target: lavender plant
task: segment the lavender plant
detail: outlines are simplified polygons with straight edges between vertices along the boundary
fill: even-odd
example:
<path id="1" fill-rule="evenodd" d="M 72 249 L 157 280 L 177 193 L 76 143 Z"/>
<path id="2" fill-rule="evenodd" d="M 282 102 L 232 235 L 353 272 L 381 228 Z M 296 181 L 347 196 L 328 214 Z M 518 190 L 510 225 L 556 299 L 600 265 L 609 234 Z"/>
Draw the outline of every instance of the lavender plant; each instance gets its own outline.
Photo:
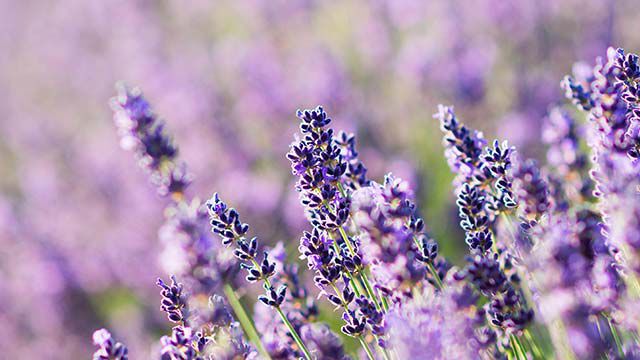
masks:
<path id="1" fill-rule="evenodd" d="M 592 74 L 563 79 L 562 85 L 570 101 L 588 116 L 582 125 L 563 108 L 553 108 L 544 122 L 548 164 L 519 157 L 507 141 L 487 143 L 482 133 L 465 126 L 450 107 L 440 106 L 436 115 L 444 135 L 445 154 L 455 177 L 453 184 L 460 225 L 469 251 L 466 261 L 457 267 L 440 254 L 437 240 L 430 236 L 409 183 L 388 173 L 380 184 L 369 177 L 356 149 L 355 135 L 334 131 L 323 107 L 297 112 L 300 131 L 287 154 L 310 228 L 303 232 L 297 247 L 299 259 L 306 260 L 308 275 L 289 259 L 287 242 L 280 242 L 270 250 L 249 234 L 249 225 L 215 193 L 204 205 L 196 198 L 188 200 L 187 191 L 192 178 L 177 155 L 178 150 L 139 91 L 122 87 L 112 107 L 125 147 L 132 149 L 162 195 L 172 195 L 161 234 L 168 254 L 167 269 L 177 270 L 170 283 L 160 280 L 162 310 L 174 327 L 159 342 L 160 359 L 350 359 L 352 355 L 374 359 L 430 358 L 435 359 L 541 359 L 553 357 L 571 359 L 634 358 L 638 352 L 638 312 L 633 310 L 640 302 L 640 242 L 635 234 L 640 224 L 638 207 L 640 135 L 640 66 L 638 56 L 610 48 L 606 60 L 598 60 Z M 95 359 L 127 359 L 128 349 L 103 329 L 94 333 Z M 319 320 L 324 305 L 334 306 L 342 335 L 356 339 L 361 346 L 360 354 L 351 353 L 329 324 Z M 256 306 L 252 313 L 246 312 L 237 293 Z M 261 284 L 264 293 L 254 298 L 252 284 Z M 586 133 L 592 162 L 579 136 Z M 313 278 L 315 293 L 307 287 L 306 278 Z M 243 282 L 236 276 L 242 268 L 247 273 Z M 315 303 L 322 296 L 327 303 Z"/>

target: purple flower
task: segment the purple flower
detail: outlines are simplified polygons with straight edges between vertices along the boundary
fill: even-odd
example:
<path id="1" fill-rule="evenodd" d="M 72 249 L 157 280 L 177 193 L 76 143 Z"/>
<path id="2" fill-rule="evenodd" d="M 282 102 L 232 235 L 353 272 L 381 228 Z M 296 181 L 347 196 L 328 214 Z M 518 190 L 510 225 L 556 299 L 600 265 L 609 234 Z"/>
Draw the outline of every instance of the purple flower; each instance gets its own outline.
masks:
<path id="1" fill-rule="evenodd" d="M 176 273 L 186 285 L 190 293 L 200 293 L 206 296 L 213 292 L 219 292 L 221 284 L 225 282 L 234 282 L 238 269 L 232 260 L 232 252 L 219 244 L 209 230 L 208 214 L 205 206 L 199 200 L 195 199 L 189 203 L 182 201 L 171 206 L 165 211 L 167 218 L 160 231 L 160 238 L 166 246 L 162 255 L 162 265 L 168 273 Z"/>
<path id="2" fill-rule="evenodd" d="M 518 203 L 513 191 L 511 170 L 512 156 L 515 150 L 505 142 L 501 144 L 496 140 L 492 145 L 482 148 L 484 144 L 473 146 L 474 161 L 466 161 L 468 171 L 459 166 L 451 167 L 457 174 L 458 197 L 457 202 L 460 219 L 460 225 L 465 232 L 465 239 L 470 248 L 471 254 L 466 268 L 455 274 L 458 280 L 466 279 L 490 301 L 485 305 L 491 324 L 501 330 L 501 335 L 506 338 L 525 329 L 533 321 L 533 311 L 526 302 L 520 284 L 520 278 L 514 265 L 514 259 L 509 250 L 517 253 L 518 249 L 513 244 L 516 239 L 512 239 L 506 243 L 513 245 L 506 248 L 501 244 L 496 243 L 493 226 L 498 216 L 508 217 Z M 456 141 L 449 140 L 468 137 L 471 132 L 456 120 L 451 108 L 441 106 L 435 117 L 440 119 L 441 127 L 445 134 L 445 151 L 459 161 L 471 158 L 459 148 L 455 147 Z M 475 136 L 466 141 L 472 143 Z"/>
<path id="3" fill-rule="evenodd" d="M 536 161 L 530 159 L 523 162 L 518 162 L 516 169 L 514 171 L 514 188 L 520 205 L 519 210 L 525 218 L 530 219 L 538 220 L 549 211 L 550 207 L 549 189 L 548 184 L 541 172 Z"/>
<path id="4" fill-rule="evenodd" d="M 401 359 L 422 358 L 427 351 L 431 359 L 471 359 L 487 357 L 495 340 L 495 335 L 493 331 L 483 327 L 484 323 L 482 310 L 477 308 L 475 304 L 477 299 L 470 290 L 459 282 L 450 282 L 444 290 L 436 295 L 427 288 L 412 299 L 408 299 L 402 306 L 393 309 L 387 315 L 387 322 L 390 346 Z"/>
<path id="5" fill-rule="evenodd" d="M 191 181 L 191 175 L 187 172 L 185 164 L 177 161 L 178 150 L 164 130 L 164 123 L 158 119 L 138 88 L 130 88 L 124 84 L 117 84 L 118 95 L 111 100 L 111 106 L 114 112 L 114 120 L 121 138 L 121 144 L 124 149 L 134 151 L 141 166 L 150 172 L 152 181 L 158 188 L 159 194 L 163 196 L 170 194 L 180 197 Z"/>
<path id="6" fill-rule="evenodd" d="M 161 360 L 203 360 L 204 358 L 198 354 L 204 347 L 207 341 L 201 334 L 195 334 L 191 328 L 182 326 L 177 326 L 172 329 L 172 336 L 163 336 L 160 341 L 161 347 Z"/>
<path id="7" fill-rule="evenodd" d="M 438 252 L 437 244 L 424 231 L 424 221 L 417 215 L 416 208 L 412 201 L 407 183 L 390 175 L 386 175 L 384 185 L 371 182 L 369 186 L 356 190 L 352 195 L 353 202 L 352 209 L 354 223 L 360 231 L 359 239 L 363 253 L 363 259 L 371 264 L 371 269 L 375 286 L 388 296 L 393 296 L 395 300 L 408 295 L 412 287 L 424 280 L 427 273 L 426 265 L 431 266 L 435 263 Z M 433 279 L 434 274 L 429 272 L 429 279 L 436 282 L 441 279 Z"/>
<path id="8" fill-rule="evenodd" d="M 326 324 L 314 323 L 303 326 L 301 330 L 301 335 L 306 344 L 308 345 L 312 353 L 317 359 L 338 360 L 348 360 L 351 358 L 345 354 L 341 339 L 334 333 L 330 329 Z"/>
<path id="9" fill-rule="evenodd" d="M 128 360 L 128 349 L 124 344 L 115 341 L 110 333 L 105 329 L 101 329 L 93 332 L 93 343 L 100 348 L 94 352 L 93 357 L 94 360 Z"/>
<path id="10" fill-rule="evenodd" d="M 338 187 L 338 183 L 347 169 L 347 163 L 341 149 L 345 146 L 335 143 L 333 129 L 325 128 L 331 121 L 322 107 L 318 106 L 315 110 L 299 110 L 297 114 L 301 122 L 300 127 L 303 137 L 292 144 L 287 157 L 290 161 L 294 175 L 299 176 L 295 187 L 300 193 L 301 201 L 308 213 L 312 225 L 324 230 L 334 230 L 345 223 L 348 217 L 350 204 L 349 199 L 342 194 Z M 346 151 L 347 155 L 353 157 L 353 153 Z"/>
<path id="11" fill-rule="evenodd" d="M 171 284 L 167 285 L 162 279 L 157 279 L 157 285 L 162 288 L 161 294 L 162 298 L 161 303 L 161 308 L 167 315 L 169 320 L 175 323 L 182 324 L 186 324 L 188 319 L 186 297 L 183 293 L 183 285 L 177 281 L 175 276 L 171 276 Z"/>
<path id="12" fill-rule="evenodd" d="M 441 130 L 446 134 L 443 141 L 445 148 L 445 155 L 453 172 L 464 178 L 470 178 L 480 171 L 482 149 L 486 145 L 486 141 L 483 137 L 482 133 L 469 129 L 456 118 L 453 107 L 439 105 L 438 112 L 433 116 L 440 121 Z"/>

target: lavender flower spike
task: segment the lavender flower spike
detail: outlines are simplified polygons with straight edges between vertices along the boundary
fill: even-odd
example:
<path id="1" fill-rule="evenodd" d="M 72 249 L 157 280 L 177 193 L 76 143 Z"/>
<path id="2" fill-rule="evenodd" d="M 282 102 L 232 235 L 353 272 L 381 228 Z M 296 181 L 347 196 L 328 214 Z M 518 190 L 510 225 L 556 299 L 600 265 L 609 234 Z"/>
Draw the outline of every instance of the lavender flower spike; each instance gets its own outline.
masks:
<path id="1" fill-rule="evenodd" d="M 191 175 L 187 172 L 185 164 L 177 161 L 178 150 L 164 130 L 164 123 L 156 117 L 147 101 L 138 88 L 131 88 L 121 82 L 116 86 L 118 95 L 111 99 L 111 106 L 114 112 L 114 121 L 118 128 L 118 132 L 121 137 L 121 146 L 126 150 L 134 151 L 141 167 L 149 172 L 153 183 L 158 187 L 158 193 L 163 196 L 170 194 L 179 197 L 191 182 Z"/>
<path id="2" fill-rule="evenodd" d="M 124 344 L 115 341 L 109 331 L 105 329 L 101 329 L 94 332 L 93 339 L 94 344 L 100 348 L 93 354 L 93 360 L 128 360 L 128 349 Z"/>
<path id="3" fill-rule="evenodd" d="M 225 246 L 235 245 L 234 254 L 240 264 L 248 273 L 246 280 L 251 283 L 262 281 L 265 293 L 258 298 L 259 301 L 277 311 L 288 330 L 307 359 L 311 359 L 311 355 L 296 330 L 280 307 L 285 300 L 287 285 L 282 285 L 276 288 L 273 283 L 276 279 L 275 275 L 276 263 L 270 260 L 267 252 L 263 252 L 262 261 L 258 261 L 258 242 L 256 236 L 248 241 L 245 237 L 249 229 L 249 225 L 241 221 L 239 214 L 235 209 L 229 207 L 220 198 L 216 192 L 207 203 L 212 227 L 212 232 L 220 236 Z"/>

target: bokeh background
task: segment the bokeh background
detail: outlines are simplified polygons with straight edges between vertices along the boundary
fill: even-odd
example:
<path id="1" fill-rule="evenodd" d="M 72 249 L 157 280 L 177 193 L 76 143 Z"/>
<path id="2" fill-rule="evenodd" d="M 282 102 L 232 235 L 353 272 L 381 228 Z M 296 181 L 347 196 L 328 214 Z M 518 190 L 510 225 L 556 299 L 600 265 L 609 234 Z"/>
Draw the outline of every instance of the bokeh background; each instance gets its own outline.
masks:
<path id="1" fill-rule="evenodd" d="M 205 199 L 215 190 L 236 206 L 264 242 L 284 241 L 293 249 L 306 226 L 285 155 L 297 125 L 295 110 L 323 104 L 339 128 L 357 132 L 361 157 L 376 180 L 389 171 L 410 181 L 419 196 L 419 204 L 432 232 L 448 258 L 459 262 L 464 253 L 451 191 L 451 176 L 443 156 L 438 123 L 431 117 L 438 103 L 454 104 L 461 119 L 484 131 L 487 138 L 507 138 L 526 156 L 542 158 L 539 127 L 550 105 L 563 101 L 558 83 L 578 59 L 590 63 L 610 45 L 640 50 L 637 22 L 640 12 L 638 0 L 484 0 L 306 1 L 300 0 L 192 1 L 62 1 L 0 0 L 0 301 L 0 359 L 78 359 L 90 357 L 92 330 L 106 325 L 129 346 L 133 358 L 152 358 L 153 345 L 168 326 L 160 312 L 156 276 L 167 277 L 160 265 L 163 249 L 157 238 L 167 200 L 159 197 L 131 155 L 120 148 L 108 103 L 118 79 L 140 86 L 175 138 L 182 156 L 196 177 L 191 193 Z"/>

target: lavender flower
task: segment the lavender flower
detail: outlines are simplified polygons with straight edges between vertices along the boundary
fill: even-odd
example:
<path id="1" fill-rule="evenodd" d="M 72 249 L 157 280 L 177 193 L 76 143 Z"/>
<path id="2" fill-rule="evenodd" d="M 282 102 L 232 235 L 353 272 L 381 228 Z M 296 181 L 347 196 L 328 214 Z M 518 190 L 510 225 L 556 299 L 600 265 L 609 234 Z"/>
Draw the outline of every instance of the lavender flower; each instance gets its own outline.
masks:
<path id="1" fill-rule="evenodd" d="M 188 316 L 186 300 L 183 291 L 183 284 L 178 283 L 175 276 L 171 276 L 171 284 L 167 285 L 162 279 L 157 279 L 157 285 L 162 288 L 161 294 L 162 298 L 161 304 L 161 308 L 167 315 L 169 320 L 175 323 L 186 325 Z"/>
<path id="2" fill-rule="evenodd" d="M 338 336 L 329 329 L 328 325 L 315 323 L 306 325 L 301 330 L 301 335 L 306 344 L 308 345 L 312 353 L 317 359 L 338 360 L 348 360 L 351 358 L 345 354 L 342 342 Z"/>
<path id="3" fill-rule="evenodd" d="M 201 306 L 192 310 L 191 305 L 196 299 L 191 295 L 200 295 L 186 293 L 182 284 L 177 281 L 176 276 L 171 276 L 171 284 L 167 284 L 159 278 L 157 283 L 161 289 L 161 308 L 167 315 L 170 321 L 177 324 L 173 328 L 170 336 L 163 336 L 160 340 L 161 350 L 161 360 L 201 360 L 213 358 L 228 359 L 234 359 L 238 356 L 245 359 L 255 356 L 255 351 L 245 342 L 224 301 L 219 295 L 210 296 L 207 311 Z"/>
<path id="4" fill-rule="evenodd" d="M 371 182 L 369 186 L 355 191 L 352 195 L 352 209 L 354 222 L 361 231 L 359 236 L 366 259 L 370 259 L 375 286 L 388 296 L 392 296 L 397 302 L 401 296 L 410 296 L 410 290 L 427 277 L 437 287 L 442 275 L 436 274 L 434 266 L 438 257 L 438 245 L 424 231 L 424 220 L 417 215 L 416 207 L 413 203 L 406 183 L 390 174 L 385 177 L 384 186 Z"/>
<path id="5" fill-rule="evenodd" d="M 124 344 L 115 341 L 110 333 L 105 329 L 101 329 L 94 332 L 93 339 L 94 344 L 100 348 L 93 354 L 93 360 L 128 360 L 128 349 Z"/>
<path id="6" fill-rule="evenodd" d="M 207 340 L 200 334 L 194 334 L 192 329 L 188 327 L 177 326 L 173 328 L 171 336 L 163 336 L 160 341 L 162 347 L 161 352 L 161 360 L 204 360 L 204 358 L 198 354 L 203 350 Z"/>
<path id="7" fill-rule="evenodd" d="M 571 206 L 592 198 L 593 183 L 588 174 L 588 157 L 580 148 L 580 137 L 584 135 L 585 131 L 565 109 L 555 107 L 551 110 L 543 123 L 543 141 L 549 146 L 547 152 L 547 160 L 551 171 L 547 171 L 550 188 L 550 194 L 553 198 L 554 202 L 553 206 L 560 210 L 566 210 Z"/>
<path id="8" fill-rule="evenodd" d="M 207 202 L 213 232 L 221 236 L 223 244 L 227 246 L 235 245 L 234 255 L 241 263 L 243 268 L 247 270 L 248 274 L 246 278 L 248 282 L 252 282 L 264 281 L 266 295 L 259 296 L 259 300 L 266 305 L 277 308 L 281 305 L 285 298 L 286 290 L 286 286 L 282 285 L 277 289 L 272 286 L 269 280 L 275 273 L 275 263 L 269 260 L 268 253 L 264 252 L 261 263 L 257 261 L 258 253 L 258 243 L 255 237 L 247 241 L 244 236 L 249 229 L 249 225 L 241 222 L 237 211 L 232 208 L 228 208 L 226 204 L 221 201 L 216 192 L 211 199 Z"/>
<path id="9" fill-rule="evenodd" d="M 401 307 L 395 308 L 388 314 L 387 319 L 389 327 L 390 344 L 400 358 L 420 358 L 425 356 L 425 351 L 428 351 L 429 357 L 435 359 L 444 359 L 455 358 L 464 359 L 489 358 L 490 350 L 495 341 L 495 335 L 490 331 L 483 330 L 482 310 L 475 307 L 476 298 L 471 291 L 460 283 L 448 283 L 444 291 L 436 296 L 426 287 L 424 292 L 409 300 Z"/>
<path id="10" fill-rule="evenodd" d="M 321 106 L 313 110 L 298 111 L 297 115 L 301 121 L 300 129 L 304 137 L 292 144 L 287 157 L 290 161 L 293 173 L 299 176 L 296 187 L 301 197 L 301 203 L 305 206 L 312 225 L 324 230 L 334 230 L 346 223 L 349 213 L 349 199 L 340 194 L 337 184 L 347 169 L 347 164 L 340 148 L 334 141 L 333 130 L 324 128 L 332 121 Z"/>
<path id="11" fill-rule="evenodd" d="M 440 120 L 442 130 L 446 133 L 444 142 L 447 155 L 457 163 L 464 163 L 467 167 L 452 166 L 453 171 L 458 171 L 458 205 L 460 220 L 460 225 L 465 232 L 465 239 L 470 248 L 472 256 L 468 258 L 469 266 L 455 275 L 458 280 L 466 279 L 490 301 L 486 306 L 488 315 L 493 326 L 497 327 L 505 338 L 517 335 L 533 321 L 533 312 L 526 302 L 520 287 L 520 278 L 514 268 L 512 255 L 501 246 L 496 244 L 493 233 L 492 226 L 498 215 L 508 215 L 518 204 L 513 192 L 511 168 L 511 157 L 515 150 L 504 141 L 501 145 L 497 140 L 483 150 L 478 140 L 479 136 L 469 136 L 471 132 L 458 122 L 451 108 L 440 106 L 439 111 L 434 117 Z M 469 161 L 469 150 L 462 151 L 449 139 L 459 139 L 467 137 L 466 143 L 476 144 L 472 148 L 473 160 Z M 512 246 L 510 250 L 517 251 Z"/>
<path id="12" fill-rule="evenodd" d="M 457 180 L 457 183 L 461 183 L 468 178 L 470 178 L 480 171 L 482 149 L 486 144 L 486 140 L 484 140 L 482 133 L 469 129 L 463 124 L 459 122 L 452 107 L 439 105 L 438 112 L 433 116 L 439 119 L 442 131 L 446 134 L 444 138 L 445 148 L 445 153 L 452 171 L 462 178 Z"/>
<path id="13" fill-rule="evenodd" d="M 354 134 L 347 133 L 341 130 L 334 139 L 334 142 L 340 149 L 341 154 L 347 164 L 347 167 L 344 175 L 341 181 L 345 186 L 347 188 L 354 190 L 369 184 L 369 181 L 366 176 L 367 170 L 362 161 L 358 157 L 358 153 L 355 147 L 356 139 Z"/>
<path id="14" fill-rule="evenodd" d="M 118 95 L 111 100 L 111 106 L 114 112 L 114 117 L 121 139 L 121 147 L 135 152 L 141 167 L 150 172 L 152 181 L 158 188 L 158 194 L 163 195 L 173 194 L 178 197 L 191 182 L 191 175 L 187 172 L 184 163 L 177 163 L 178 150 L 164 130 L 164 124 L 153 113 L 150 106 L 138 88 L 130 88 L 123 84 L 117 84 Z"/>
<path id="15" fill-rule="evenodd" d="M 198 293 L 208 297 L 211 293 L 220 292 L 222 283 L 234 283 L 238 268 L 234 265 L 232 252 L 219 244 L 210 232 L 207 208 L 196 198 L 189 203 L 182 201 L 171 206 L 165 211 L 167 218 L 160 230 L 160 238 L 165 244 L 165 249 L 161 257 L 163 267 L 170 273 L 176 273 L 185 282 L 191 293 Z"/>
<path id="16" fill-rule="evenodd" d="M 213 233 L 219 234 L 225 246 L 235 245 L 234 254 L 248 274 L 246 280 L 251 283 L 261 281 L 264 285 L 265 294 L 258 297 L 259 301 L 277 311 L 297 345 L 303 353 L 305 358 L 310 359 L 311 357 L 308 350 L 300 338 L 297 331 L 290 322 L 286 314 L 282 311 L 281 306 L 285 300 L 287 286 L 283 284 L 277 288 L 273 286 L 272 281 L 276 280 L 275 276 L 276 263 L 269 260 L 268 251 L 263 253 L 262 261 L 258 263 L 258 243 L 255 237 L 247 241 L 245 236 L 249 228 L 248 224 L 241 222 L 238 212 L 234 209 L 229 207 L 219 197 L 216 192 L 207 203 Z"/>

